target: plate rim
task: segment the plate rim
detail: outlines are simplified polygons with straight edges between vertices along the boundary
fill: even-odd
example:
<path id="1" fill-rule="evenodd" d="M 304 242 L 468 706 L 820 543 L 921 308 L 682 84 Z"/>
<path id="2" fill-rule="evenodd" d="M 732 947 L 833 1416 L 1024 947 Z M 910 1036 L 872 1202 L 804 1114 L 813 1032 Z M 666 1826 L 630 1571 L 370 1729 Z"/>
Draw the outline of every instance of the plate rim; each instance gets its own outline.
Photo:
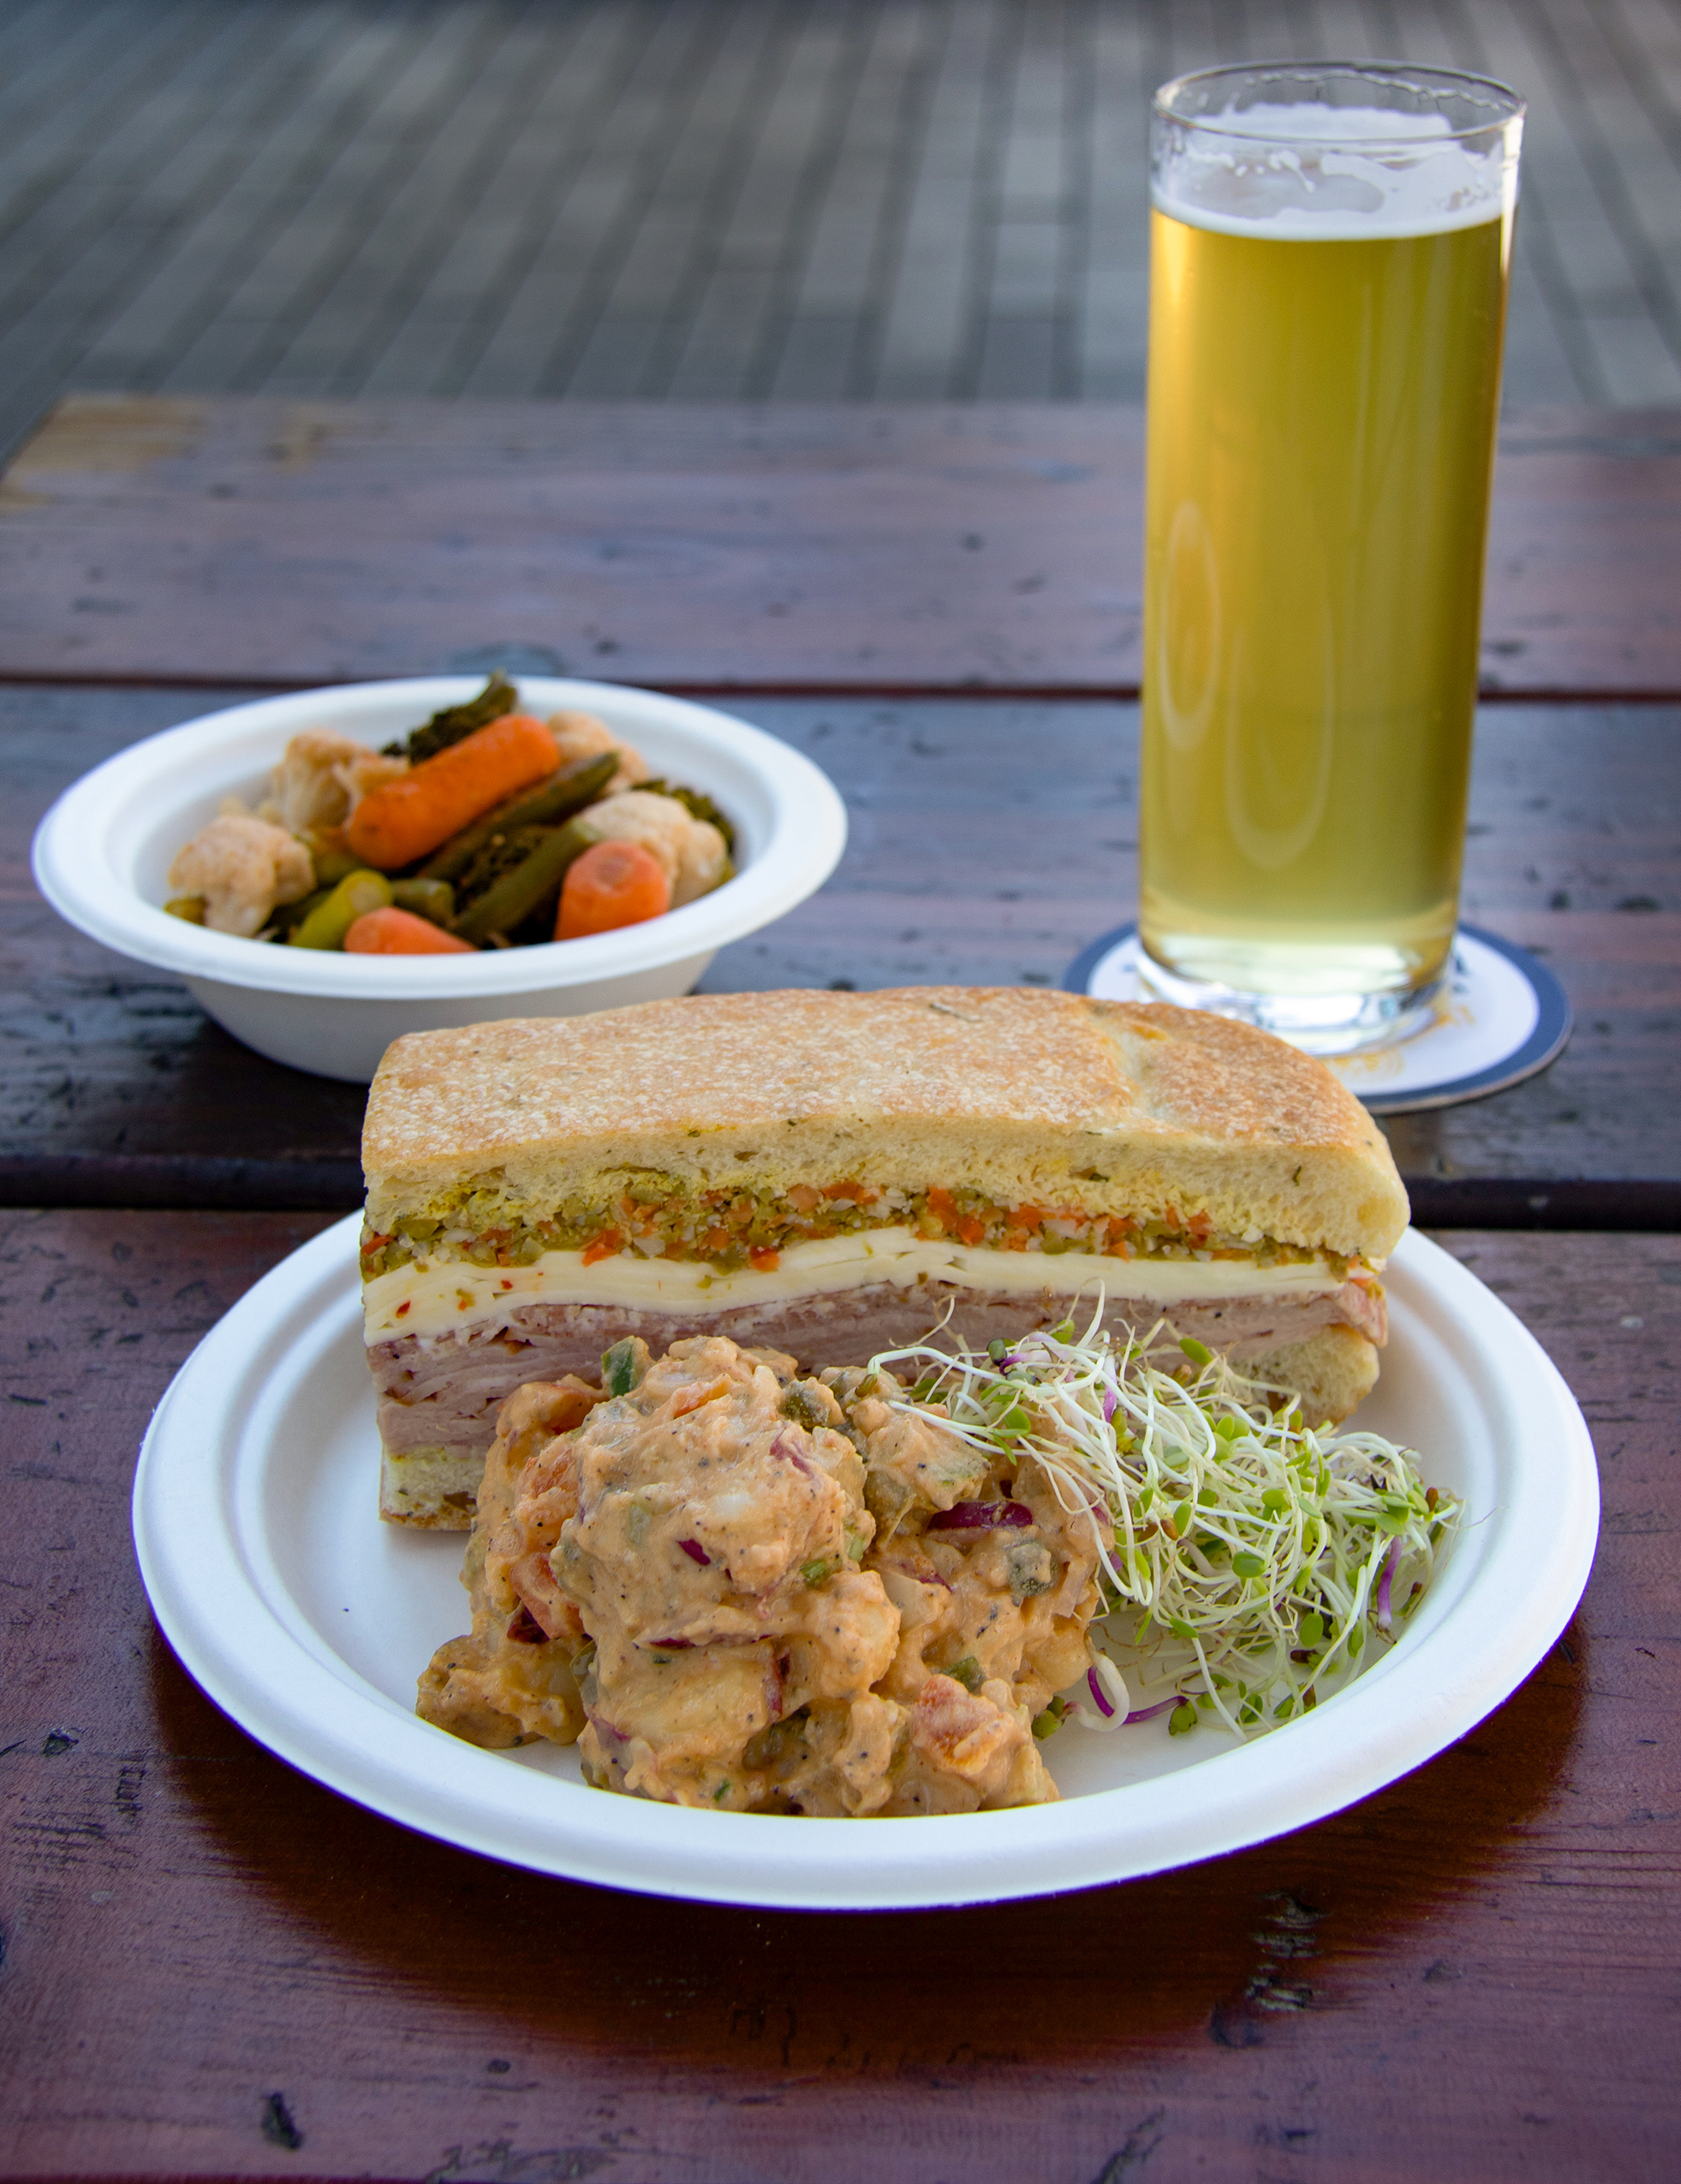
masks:
<path id="1" fill-rule="evenodd" d="M 152 1612 L 182 1663 L 221 1709 L 278 1757 L 371 1811 L 468 1852 L 581 1882 L 682 1899 L 809 1911 L 927 1908 L 1026 1898 L 1130 1879 L 1223 1855 L 1323 1819 L 1394 1781 L 1452 1744 L 1510 1695 L 1545 1656 L 1574 1612 L 1590 1572 L 1598 1533 L 1598 1470 L 1586 1421 L 1557 1367 L 1517 1317 L 1453 1256 L 1411 1230 L 1390 1263 L 1428 1300 L 1491 1314 L 1502 1341 L 1473 1353 L 1498 1375 L 1507 1405 L 1553 1433 L 1547 1518 L 1523 1555 L 1525 1583 L 1504 1599 L 1493 1643 L 1475 1661 L 1456 1650 L 1450 1621 L 1427 1631 L 1286 1731 L 1213 1754 L 1193 1767 L 1044 1806 L 993 1813 L 870 1821 L 807 1819 L 769 1844 L 770 1816 L 709 1812 L 612 1798 L 462 1744 L 402 1710 L 343 1663 L 329 1669 L 273 1610 L 239 1531 L 234 1501 L 252 1420 L 246 1392 L 253 1375 L 271 1375 L 301 1328 L 322 1325 L 322 1296 L 357 1288 L 353 1214 L 289 1254 L 232 1305 L 184 1362 L 153 1413 L 137 1462 L 132 1502 L 136 1556 Z M 1361 1707 L 1360 1695 L 1397 1680 L 1411 1704 Z M 1510 1543 L 1470 1578 L 1467 1594 L 1495 1584 Z M 204 1524 L 207 1497 L 220 1521 Z M 840 1855 L 846 1841 L 870 1855 Z"/>

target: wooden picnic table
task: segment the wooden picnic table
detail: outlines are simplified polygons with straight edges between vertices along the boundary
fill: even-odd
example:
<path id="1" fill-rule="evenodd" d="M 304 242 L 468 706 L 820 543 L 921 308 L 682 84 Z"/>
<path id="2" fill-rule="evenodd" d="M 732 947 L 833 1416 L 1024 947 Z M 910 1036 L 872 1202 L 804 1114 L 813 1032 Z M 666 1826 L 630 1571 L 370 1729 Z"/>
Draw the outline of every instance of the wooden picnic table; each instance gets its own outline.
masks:
<path id="1" fill-rule="evenodd" d="M 1670 2032 L 1681 1916 L 1672 1727 L 1681 1686 L 1671 1544 L 1681 1517 L 1673 1377 L 1681 1361 L 1681 1163 L 1672 1120 L 1681 1027 L 1675 739 L 1681 725 L 1681 417 L 1519 416 L 1505 430 L 1467 885 L 1467 915 L 1546 953 L 1576 1004 L 1576 1040 L 1547 1076 L 1502 1096 L 1389 1125 L 1419 1215 L 1534 1328 L 1578 1393 L 1597 1438 L 1606 1514 L 1595 1576 L 1565 1639 L 1506 1704 L 1436 1761 L 1334 1818 L 1236 1856 L 1147 1882 L 997 1908 L 827 1918 L 696 1907 L 534 1877 L 429 1842 L 338 1799 L 262 1751 L 202 1697 L 153 1628 L 134 1568 L 126 1512 L 136 1443 L 173 1369 L 244 1287 L 355 1199 L 359 1091 L 263 1063 L 205 1022 L 177 982 L 110 956 L 58 924 L 27 882 L 28 833 L 57 789 L 133 738 L 253 691 L 329 678 L 507 664 L 710 690 L 820 760 L 848 797 L 853 838 L 836 879 L 799 912 L 718 956 L 706 986 L 1058 980 L 1082 943 L 1129 916 L 1136 859 L 1136 415 L 1062 405 L 916 410 L 80 401 L 63 409 L 0 482 L 0 726 L 9 761 L 0 828 L 7 1051 L 0 1129 L 0 1329 L 9 1435 L 0 1691 L 0 2175 L 27 2176 L 713 2180 L 1245 2178 L 1654 2179 L 1671 2174 L 1680 2111 Z"/>

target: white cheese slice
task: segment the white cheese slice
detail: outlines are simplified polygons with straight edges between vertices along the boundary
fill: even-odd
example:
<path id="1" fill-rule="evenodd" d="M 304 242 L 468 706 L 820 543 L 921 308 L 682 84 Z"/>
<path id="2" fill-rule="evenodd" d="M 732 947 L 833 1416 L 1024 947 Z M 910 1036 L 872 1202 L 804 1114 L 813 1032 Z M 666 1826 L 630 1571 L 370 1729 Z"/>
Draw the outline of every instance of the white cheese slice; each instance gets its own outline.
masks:
<path id="1" fill-rule="evenodd" d="M 403 1334 L 432 1337 L 457 1328 L 487 1333 L 523 1305 L 590 1304 L 700 1314 L 886 1282 L 906 1287 L 925 1279 L 997 1295 L 1074 1295 L 1102 1286 L 1107 1294 L 1159 1305 L 1181 1301 L 1325 1293 L 1340 1287 L 1342 1277 L 1326 1258 L 1261 1268 L 1248 1259 L 1125 1259 L 1088 1253 L 1016 1252 L 925 1238 L 897 1226 L 805 1242 L 784 1250 L 776 1269 L 718 1272 L 707 1263 L 622 1252 L 586 1266 L 579 1250 L 556 1250 L 526 1266 L 483 1268 L 456 1260 L 414 1262 L 376 1276 L 364 1286 L 365 1334 L 369 1344 Z"/>

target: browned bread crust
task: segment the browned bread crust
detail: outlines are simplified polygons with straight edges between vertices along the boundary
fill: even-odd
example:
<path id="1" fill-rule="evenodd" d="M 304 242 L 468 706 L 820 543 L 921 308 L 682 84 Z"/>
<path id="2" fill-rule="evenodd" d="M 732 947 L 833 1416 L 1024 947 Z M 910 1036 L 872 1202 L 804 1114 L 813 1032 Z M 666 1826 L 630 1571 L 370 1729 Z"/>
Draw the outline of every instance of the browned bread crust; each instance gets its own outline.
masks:
<path id="1" fill-rule="evenodd" d="M 1245 1375 L 1297 1393 L 1301 1397 L 1308 1425 L 1340 1424 L 1373 1388 L 1379 1376 L 1379 1352 L 1364 1335 L 1347 1325 L 1335 1324 L 1320 1328 L 1303 1340 L 1281 1346 L 1260 1357 L 1245 1357 L 1238 1367 Z"/>
<path id="2" fill-rule="evenodd" d="M 576 1017 L 522 1019 L 404 1036 L 390 1048 L 371 1087 L 363 1143 L 370 1219 L 378 1229 L 468 1186 L 487 1191 L 510 1208 L 550 1207 L 609 1178 L 649 1168 L 705 1190 L 726 1182 L 761 1191 L 849 1177 L 881 1187 L 969 1184 L 1004 1203 L 1057 1203 L 1145 1216 L 1206 1214 L 1218 1228 L 1383 1259 L 1405 1228 L 1408 1204 L 1385 1141 L 1366 1113 L 1325 1066 L 1262 1033 L 1211 1015 L 1028 989 L 921 988 L 853 994 L 804 990 L 694 997 Z"/>

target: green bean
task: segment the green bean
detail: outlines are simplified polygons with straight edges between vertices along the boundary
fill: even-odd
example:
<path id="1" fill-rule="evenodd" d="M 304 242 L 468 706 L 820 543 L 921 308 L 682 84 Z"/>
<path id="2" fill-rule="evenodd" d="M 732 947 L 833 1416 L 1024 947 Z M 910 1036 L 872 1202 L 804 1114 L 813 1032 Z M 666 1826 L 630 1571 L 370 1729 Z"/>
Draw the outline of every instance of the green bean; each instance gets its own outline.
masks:
<path id="1" fill-rule="evenodd" d="M 291 930 L 288 945 L 329 951 L 342 949 L 346 933 L 358 917 L 375 909 L 388 906 L 392 901 L 391 882 L 383 874 L 368 870 L 357 870 L 346 876 Z"/>
<path id="2" fill-rule="evenodd" d="M 546 898 L 556 897 L 570 864 L 598 839 L 596 832 L 575 818 L 559 827 L 546 832 L 522 862 L 497 880 L 482 896 L 456 916 L 450 928 L 462 938 L 482 946 L 494 934 L 508 934 L 540 908 Z"/>
<path id="3" fill-rule="evenodd" d="M 330 888 L 353 873 L 365 868 L 352 853 L 346 850 L 333 848 L 317 849 L 312 844 L 306 844 L 310 847 L 315 878 L 319 887 Z"/>
<path id="4" fill-rule="evenodd" d="M 542 826 L 523 826 L 493 833 L 480 850 L 468 868 L 456 880 L 456 914 L 461 916 L 503 878 L 520 866 L 554 830 Z"/>
<path id="5" fill-rule="evenodd" d="M 494 835 L 528 825 L 557 825 L 597 797 L 618 768 L 618 753 L 611 751 L 566 766 L 534 791 L 524 791 L 450 838 L 419 868 L 420 878 L 457 881 Z"/>
<path id="6" fill-rule="evenodd" d="M 422 916 L 442 928 L 448 928 L 456 910 L 455 889 L 447 880 L 419 877 L 396 880 L 390 884 L 393 905 Z"/>
<path id="7" fill-rule="evenodd" d="M 295 928 L 314 910 L 327 901 L 332 892 L 331 886 L 320 886 L 295 902 L 276 907 L 269 921 L 277 938 L 286 940 Z"/>

